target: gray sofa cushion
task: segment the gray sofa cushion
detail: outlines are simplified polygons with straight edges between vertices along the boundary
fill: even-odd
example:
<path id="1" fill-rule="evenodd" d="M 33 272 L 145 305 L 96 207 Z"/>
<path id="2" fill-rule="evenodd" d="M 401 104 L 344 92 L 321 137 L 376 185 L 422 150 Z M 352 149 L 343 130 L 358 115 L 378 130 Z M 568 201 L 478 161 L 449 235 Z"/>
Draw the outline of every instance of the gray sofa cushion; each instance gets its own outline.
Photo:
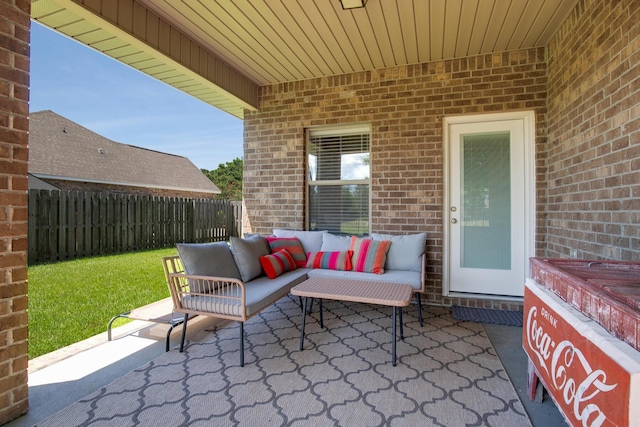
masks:
<path id="1" fill-rule="evenodd" d="M 336 235 L 328 232 L 323 235 L 323 239 L 320 251 L 325 252 L 348 251 L 351 245 L 351 236 L 346 236 Z"/>
<path id="2" fill-rule="evenodd" d="M 292 287 L 304 281 L 307 277 L 307 269 L 298 269 L 284 274 L 274 279 L 270 279 L 264 276 L 255 279 L 249 282 L 245 283 L 246 295 L 246 315 L 250 317 L 287 294 Z M 242 316 L 243 308 L 239 301 L 224 298 L 224 295 L 237 297 L 241 294 L 237 292 L 231 293 L 223 293 L 215 296 L 201 295 L 187 295 L 182 299 L 182 303 L 185 308 L 211 313 L 215 313 L 225 315 Z M 233 289 L 237 291 L 237 287 Z"/>
<path id="3" fill-rule="evenodd" d="M 265 238 L 259 235 L 255 235 L 246 239 L 230 236 L 230 242 L 231 252 L 236 265 L 240 273 L 240 276 L 243 282 L 247 282 L 261 275 L 263 271 L 260 261 L 260 257 L 270 254 L 269 246 Z"/>
<path id="4" fill-rule="evenodd" d="M 227 277 L 237 279 L 241 278 L 240 272 L 236 266 L 234 259 L 228 244 L 225 242 L 215 242 L 217 243 L 193 244 L 177 244 L 178 253 L 185 268 L 186 274 L 206 276 Z"/>
<path id="5" fill-rule="evenodd" d="M 421 233 L 406 235 L 394 235 L 374 233 L 370 234 L 373 240 L 390 240 L 391 244 L 387 256 L 385 264 L 385 269 L 398 270 L 407 270 L 420 272 L 422 269 L 422 256 L 425 252 L 425 248 L 427 236 L 425 232 Z"/>
<path id="6" fill-rule="evenodd" d="M 309 252 L 317 252 L 321 250 L 323 239 L 323 235 L 327 232 L 323 231 L 300 231 L 296 230 L 274 229 L 273 234 L 277 237 L 295 237 L 299 239 L 305 252 L 305 254 Z"/>
<path id="7" fill-rule="evenodd" d="M 272 280 L 265 276 L 257 278 L 245 284 L 247 292 L 246 305 L 246 311 L 248 316 L 254 315 L 265 307 L 274 303 L 289 292 L 291 288 L 307 279 L 307 269 L 300 268 L 293 271 L 287 272 L 281 275 Z"/>
<path id="8" fill-rule="evenodd" d="M 319 269 L 308 270 L 307 277 L 332 277 L 359 280 L 368 280 L 380 282 L 410 284 L 414 289 L 418 290 L 422 289 L 422 280 L 420 272 L 401 270 L 385 270 L 384 274 L 367 273 L 350 271 L 346 271 Z"/>

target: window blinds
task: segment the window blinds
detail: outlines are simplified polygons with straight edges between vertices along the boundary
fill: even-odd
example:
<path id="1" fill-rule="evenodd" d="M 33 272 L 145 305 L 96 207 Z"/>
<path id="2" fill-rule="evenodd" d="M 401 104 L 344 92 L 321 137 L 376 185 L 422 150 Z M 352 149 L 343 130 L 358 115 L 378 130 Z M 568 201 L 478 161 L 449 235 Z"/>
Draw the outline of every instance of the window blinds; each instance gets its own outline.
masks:
<path id="1" fill-rule="evenodd" d="M 370 191 L 370 134 L 368 129 L 344 129 L 315 130 L 309 131 L 308 146 L 308 229 L 313 230 L 326 230 L 336 233 L 364 235 L 369 233 Z"/>

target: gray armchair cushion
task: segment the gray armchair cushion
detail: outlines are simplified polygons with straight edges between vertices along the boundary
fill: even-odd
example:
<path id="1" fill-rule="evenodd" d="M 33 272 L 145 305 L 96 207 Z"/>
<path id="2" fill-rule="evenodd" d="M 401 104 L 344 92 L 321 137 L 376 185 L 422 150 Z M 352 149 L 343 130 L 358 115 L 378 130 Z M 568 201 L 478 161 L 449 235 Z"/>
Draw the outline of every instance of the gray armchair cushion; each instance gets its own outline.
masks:
<path id="1" fill-rule="evenodd" d="M 234 261 L 229 245 L 225 242 L 215 242 L 217 243 L 193 244 L 177 244 L 178 252 L 187 274 L 194 275 L 225 277 L 237 279 L 241 278 L 240 273 Z"/>
<path id="2" fill-rule="evenodd" d="M 259 235 L 255 235 L 245 239 L 237 237 L 230 237 L 231 252 L 236 265 L 240 273 L 240 277 L 244 283 L 262 275 L 263 270 L 260 262 L 260 257 L 270 254 L 269 245 L 264 237 Z"/>

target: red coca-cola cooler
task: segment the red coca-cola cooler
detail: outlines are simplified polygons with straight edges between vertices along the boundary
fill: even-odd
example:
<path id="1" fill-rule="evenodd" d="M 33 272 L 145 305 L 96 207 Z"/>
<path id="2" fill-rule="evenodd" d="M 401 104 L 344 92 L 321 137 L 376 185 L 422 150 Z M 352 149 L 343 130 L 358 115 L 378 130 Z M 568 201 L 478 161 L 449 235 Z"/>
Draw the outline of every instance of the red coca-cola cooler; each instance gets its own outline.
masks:
<path id="1" fill-rule="evenodd" d="M 536 383 L 539 379 L 569 424 L 575 426 L 619 426 L 640 425 L 640 352 L 638 346 L 640 314 L 634 302 L 634 296 L 640 288 L 640 263 L 601 262 L 570 260 L 548 260 L 535 258 L 531 260 L 532 279 L 527 279 L 525 286 L 524 309 L 523 346 L 529 358 L 529 396 L 534 398 Z"/>

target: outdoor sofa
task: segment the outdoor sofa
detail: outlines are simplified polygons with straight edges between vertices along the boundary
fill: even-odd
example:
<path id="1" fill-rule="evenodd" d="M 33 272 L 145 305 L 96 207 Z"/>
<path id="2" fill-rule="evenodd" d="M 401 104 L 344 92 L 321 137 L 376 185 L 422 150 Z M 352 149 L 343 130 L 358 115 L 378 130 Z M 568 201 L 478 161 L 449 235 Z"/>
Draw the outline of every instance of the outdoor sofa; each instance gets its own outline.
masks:
<path id="1" fill-rule="evenodd" d="M 419 312 L 420 326 L 423 324 L 420 294 L 425 292 L 425 259 L 426 233 L 395 235 L 373 233 L 367 238 L 352 236 L 341 236 L 322 231 L 302 231 L 274 229 L 271 236 L 251 235 L 244 238 L 232 237 L 229 243 L 221 242 L 202 244 L 177 244 L 178 255 L 162 258 L 175 312 L 185 313 L 180 348 L 183 352 L 188 320 L 197 314 L 223 319 L 240 321 L 240 365 L 244 367 L 244 322 L 289 293 L 290 289 L 310 277 L 334 277 L 410 284 L 414 289 Z"/>

